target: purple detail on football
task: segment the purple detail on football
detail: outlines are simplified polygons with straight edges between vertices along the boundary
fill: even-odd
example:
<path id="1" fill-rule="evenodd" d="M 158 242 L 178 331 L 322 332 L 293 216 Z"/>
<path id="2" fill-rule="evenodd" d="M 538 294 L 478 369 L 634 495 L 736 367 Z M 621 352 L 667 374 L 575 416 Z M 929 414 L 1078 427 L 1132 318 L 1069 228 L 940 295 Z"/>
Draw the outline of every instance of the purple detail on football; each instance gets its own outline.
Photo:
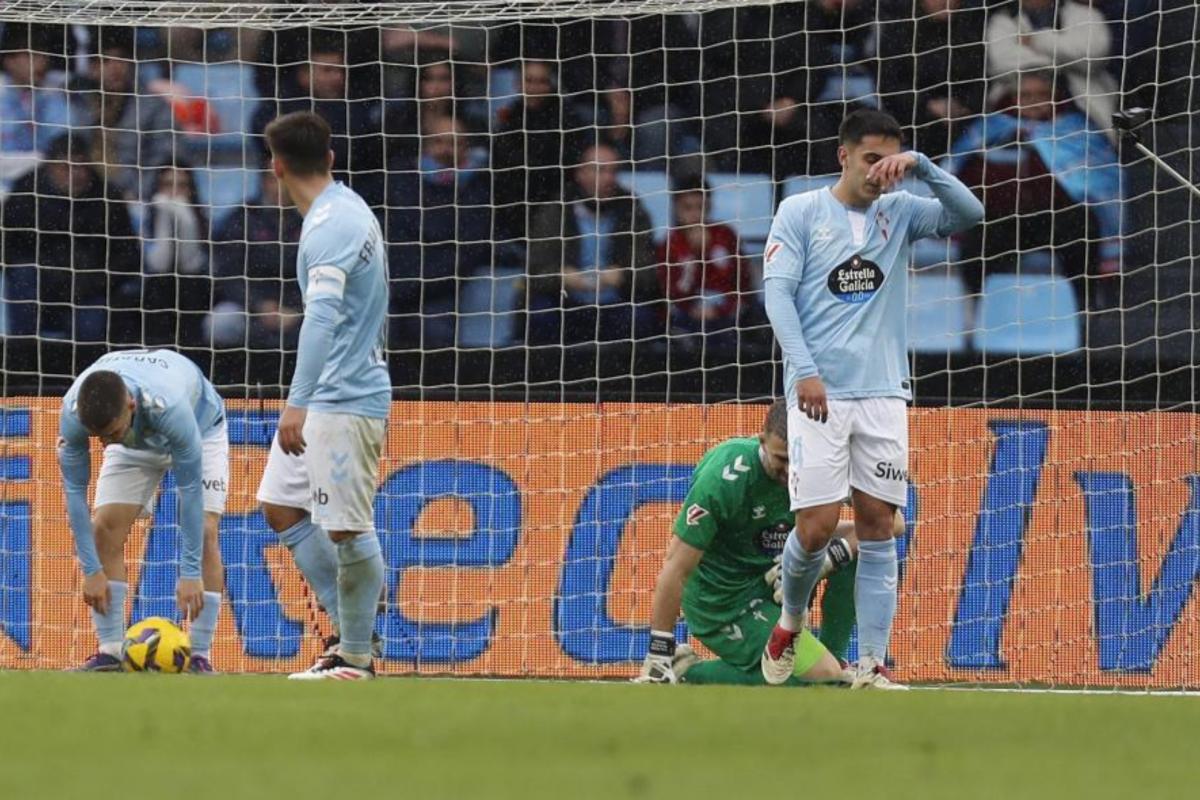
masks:
<path id="1" fill-rule="evenodd" d="M 145 643 L 157 638 L 161 635 L 159 630 L 156 628 L 148 628 L 140 632 L 136 640 L 137 643 Z"/>

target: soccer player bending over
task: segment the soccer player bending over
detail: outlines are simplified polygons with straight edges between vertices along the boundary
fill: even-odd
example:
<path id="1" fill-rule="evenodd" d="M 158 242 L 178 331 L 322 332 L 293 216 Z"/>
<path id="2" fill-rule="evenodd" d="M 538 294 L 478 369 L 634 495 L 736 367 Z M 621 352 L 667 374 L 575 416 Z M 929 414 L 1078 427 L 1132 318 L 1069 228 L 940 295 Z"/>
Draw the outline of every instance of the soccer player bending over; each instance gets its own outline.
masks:
<path id="1" fill-rule="evenodd" d="M 787 406 L 782 399 L 770 406 L 762 433 L 756 438 L 733 438 L 709 450 L 694 470 L 690 488 L 676 521 L 653 597 L 651 643 L 638 681 L 657 683 L 734 684 L 763 685 L 759 661 L 762 651 L 781 612 L 778 599 L 778 559 L 793 522 L 787 488 Z M 843 660 L 854 622 L 853 593 L 853 523 L 843 522 L 831 544 L 823 574 L 830 575 L 822 605 L 823 617 L 820 642 L 807 629 L 800 634 L 791 685 L 844 680 Z M 719 657 L 696 663 L 690 648 L 675 645 L 673 629 L 681 607 L 690 632 Z"/>
<path id="2" fill-rule="evenodd" d="M 274 119 L 265 130 L 275 176 L 304 218 L 297 257 L 297 272 L 305 307 L 292 383 L 257 495 L 267 521 L 278 534 L 338 630 L 311 669 L 289 676 L 301 680 L 373 678 L 372 643 L 378 599 L 384 583 L 384 567 L 373 516 L 379 464 L 392 391 L 385 358 L 388 293 L 385 246 L 376 217 L 356 193 L 331 177 L 330 126 L 315 113 L 297 112 Z"/>
<path id="3" fill-rule="evenodd" d="M 174 469 L 177 484 L 180 533 L 179 577 L 175 593 L 181 615 L 190 621 L 191 673 L 213 673 L 209 655 L 222 600 L 223 576 L 218 540 L 219 522 L 225 506 L 228 481 L 228 443 L 223 401 L 197 366 L 183 355 L 167 350 L 130 350 L 105 354 L 75 380 L 63 400 L 57 453 L 65 489 L 69 520 L 82 573 L 84 602 L 90 607 L 100 649 L 80 667 L 80 671 L 120 671 L 127 589 L 123 547 L 134 520 L 152 513 L 157 489 L 168 467 Z M 90 477 L 89 439 L 93 435 L 105 446 L 96 488 L 93 514 L 89 517 L 87 490 Z"/>
<path id="4" fill-rule="evenodd" d="M 855 593 L 860 653 L 852 688 L 899 688 L 883 669 L 897 603 L 897 558 L 892 526 L 896 508 L 905 506 L 908 480 L 907 401 L 911 399 L 908 383 L 906 291 L 911 242 L 927 236 L 943 237 L 980 223 L 985 210 L 969 189 L 918 152 L 901 152 L 901 129 L 889 114 L 865 108 L 847 116 L 840 127 L 838 155 L 843 172 L 834 186 L 789 197 L 780 204 L 764 252 L 765 304 L 772 327 L 783 352 L 788 408 L 789 491 L 796 524 L 785 546 L 783 560 L 783 613 L 764 650 L 761 669 L 768 683 L 783 683 L 791 677 L 797 657 L 795 639 L 802 630 L 808 602 L 825 564 L 843 500 L 850 493 L 859 548 Z M 918 198 L 905 191 L 885 192 L 910 173 L 926 183 L 937 199 Z"/>

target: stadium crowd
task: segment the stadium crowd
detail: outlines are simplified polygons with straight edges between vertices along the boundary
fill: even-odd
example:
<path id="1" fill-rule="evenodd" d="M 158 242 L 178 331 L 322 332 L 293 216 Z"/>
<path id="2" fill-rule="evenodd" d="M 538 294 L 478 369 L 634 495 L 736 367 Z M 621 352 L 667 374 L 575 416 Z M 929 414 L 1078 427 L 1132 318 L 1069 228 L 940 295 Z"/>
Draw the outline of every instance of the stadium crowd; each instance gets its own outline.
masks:
<path id="1" fill-rule="evenodd" d="M 899 118 L 912 145 L 948 166 L 982 195 L 990 222 L 940 250 L 963 281 L 966 310 L 987 293 L 986 276 L 1016 271 L 1018 250 L 1048 249 L 1050 267 L 1071 282 L 1077 309 L 1100 309 L 1119 301 L 1109 286 L 1121 268 L 1121 166 L 1108 118 L 1125 100 L 1155 101 L 1161 113 L 1182 102 L 1161 59 L 1147 56 L 1160 36 L 1151 0 L 810 0 L 688 14 L 444 28 L 258 31 L 5 25 L 0 33 L 0 176 L 5 347 L 10 370 L 37 358 L 38 342 L 136 344 L 274 352 L 294 350 L 301 306 L 293 269 L 301 219 L 282 203 L 260 133 L 271 118 L 296 109 L 316 109 L 334 129 L 335 173 L 375 207 L 389 244 L 391 349 L 429 351 L 451 347 L 568 346 L 635 341 L 718 366 L 772 347 L 758 292 L 760 254 L 775 201 L 796 189 L 817 186 L 837 172 L 836 125 L 855 105 L 882 107 Z M 722 197 L 769 186 L 760 206 L 739 195 L 734 213 L 719 213 Z M 244 382 L 240 372 L 215 382 Z"/>

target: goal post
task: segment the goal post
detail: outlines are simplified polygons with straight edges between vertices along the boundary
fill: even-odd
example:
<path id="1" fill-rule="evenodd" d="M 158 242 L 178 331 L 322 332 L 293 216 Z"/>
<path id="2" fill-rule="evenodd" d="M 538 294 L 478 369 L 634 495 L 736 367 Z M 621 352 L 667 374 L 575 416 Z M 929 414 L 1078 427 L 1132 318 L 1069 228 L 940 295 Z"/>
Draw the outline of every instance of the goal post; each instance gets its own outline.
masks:
<path id="1" fill-rule="evenodd" d="M 694 465 L 713 444 L 759 432 L 768 402 L 783 393 L 779 357 L 762 304 L 762 259 L 775 208 L 788 195 L 828 188 L 838 177 L 837 125 L 850 108 L 883 107 L 899 119 L 908 145 L 924 151 L 975 189 L 988 209 L 985 225 L 960 236 L 916 242 L 906 280 L 912 387 L 910 480 L 892 661 L 900 679 L 926 683 L 1154 689 L 1200 689 L 1199 616 L 1193 590 L 1200 568 L 1200 458 L 1196 396 L 1197 198 L 1112 129 L 1111 114 L 1136 105 L 1154 109 L 1140 140 L 1182 178 L 1198 179 L 1197 70 L 1200 13 L 1190 2 L 1130 3 L 993 3 L 980 0 L 698 0 L 445 0 L 441 2 L 232 3 L 119 0 L 8 0 L 0 14 L 0 668 L 62 668 L 82 661 L 95 645 L 75 563 L 55 455 L 60 397 L 74 376 L 109 348 L 174 347 L 195 359 L 226 397 L 232 447 L 229 504 L 220 532 L 228 584 L 213 659 L 222 671 L 279 672 L 307 666 L 330 625 L 253 499 L 294 362 L 302 306 L 294 270 L 300 222 L 273 178 L 261 128 L 278 113 L 314 109 L 332 126 L 336 175 L 372 205 L 388 243 L 389 361 L 395 392 L 375 514 L 387 565 L 387 600 L 379 619 L 383 673 L 619 679 L 634 675 L 648 645 L 651 590 Z M 148 521 L 138 523 L 128 546 L 130 619 L 174 615 L 178 502 L 169 478 Z"/>

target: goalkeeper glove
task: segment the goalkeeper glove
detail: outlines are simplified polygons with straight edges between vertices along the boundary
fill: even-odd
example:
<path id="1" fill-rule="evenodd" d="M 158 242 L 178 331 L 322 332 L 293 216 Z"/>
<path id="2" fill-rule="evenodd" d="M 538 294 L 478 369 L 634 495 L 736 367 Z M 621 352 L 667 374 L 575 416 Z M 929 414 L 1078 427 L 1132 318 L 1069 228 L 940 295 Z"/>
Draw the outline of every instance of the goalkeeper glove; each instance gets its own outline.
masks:
<path id="1" fill-rule="evenodd" d="M 677 679 L 673 666 L 676 644 L 673 633 L 652 630 L 650 644 L 639 675 L 633 682 L 638 683 L 676 683 Z"/>
<path id="2" fill-rule="evenodd" d="M 823 566 L 818 580 L 823 580 L 832 574 L 841 570 L 853 560 L 852 552 L 848 541 L 844 538 L 838 537 L 830 541 Z M 775 556 L 775 563 L 764 575 L 764 579 L 768 585 L 772 586 L 774 591 L 774 602 L 782 606 L 782 555 Z"/>

